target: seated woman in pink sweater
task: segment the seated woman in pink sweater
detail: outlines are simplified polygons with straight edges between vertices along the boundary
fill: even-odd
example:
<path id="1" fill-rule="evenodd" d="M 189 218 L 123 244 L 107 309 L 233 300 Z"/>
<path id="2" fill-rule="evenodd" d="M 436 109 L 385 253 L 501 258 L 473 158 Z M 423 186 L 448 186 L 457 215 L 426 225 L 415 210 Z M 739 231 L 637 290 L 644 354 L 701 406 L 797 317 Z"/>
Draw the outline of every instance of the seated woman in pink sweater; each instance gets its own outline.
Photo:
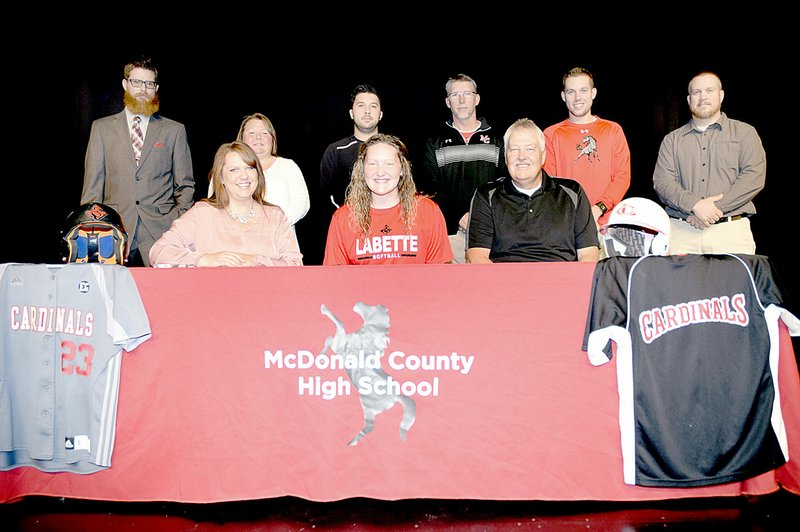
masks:
<path id="1" fill-rule="evenodd" d="M 158 239 L 151 249 L 149 257 L 154 266 L 180 265 L 195 266 L 225 266 L 229 267 L 250 266 L 302 265 L 302 256 L 293 230 L 282 210 L 264 201 L 265 178 L 257 156 L 247 144 L 238 141 L 224 144 L 218 149 L 209 178 L 214 184 L 214 195 L 199 201 L 172 224 L 171 228 Z"/>

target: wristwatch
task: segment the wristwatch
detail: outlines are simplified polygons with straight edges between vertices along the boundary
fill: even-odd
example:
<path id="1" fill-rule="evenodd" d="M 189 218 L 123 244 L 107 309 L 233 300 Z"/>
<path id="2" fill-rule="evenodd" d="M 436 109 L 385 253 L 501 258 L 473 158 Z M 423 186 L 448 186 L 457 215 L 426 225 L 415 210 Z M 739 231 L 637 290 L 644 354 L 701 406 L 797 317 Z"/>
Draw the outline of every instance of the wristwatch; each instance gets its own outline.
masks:
<path id="1" fill-rule="evenodd" d="M 601 201 L 595 204 L 601 211 L 601 216 L 605 214 L 606 213 L 608 209 L 606 205 Z"/>

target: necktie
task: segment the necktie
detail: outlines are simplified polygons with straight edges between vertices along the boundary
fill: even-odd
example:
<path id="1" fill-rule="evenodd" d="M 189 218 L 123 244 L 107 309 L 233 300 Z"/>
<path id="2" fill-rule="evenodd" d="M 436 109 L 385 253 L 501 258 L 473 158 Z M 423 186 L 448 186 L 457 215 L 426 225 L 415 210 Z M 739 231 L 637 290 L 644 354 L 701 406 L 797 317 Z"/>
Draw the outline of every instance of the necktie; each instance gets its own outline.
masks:
<path id="1" fill-rule="evenodd" d="M 143 135 L 140 127 L 141 117 L 136 115 L 133 120 L 133 124 L 131 134 L 131 141 L 134 153 L 135 161 L 138 166 L 141 155 L 143 144 Z"/>

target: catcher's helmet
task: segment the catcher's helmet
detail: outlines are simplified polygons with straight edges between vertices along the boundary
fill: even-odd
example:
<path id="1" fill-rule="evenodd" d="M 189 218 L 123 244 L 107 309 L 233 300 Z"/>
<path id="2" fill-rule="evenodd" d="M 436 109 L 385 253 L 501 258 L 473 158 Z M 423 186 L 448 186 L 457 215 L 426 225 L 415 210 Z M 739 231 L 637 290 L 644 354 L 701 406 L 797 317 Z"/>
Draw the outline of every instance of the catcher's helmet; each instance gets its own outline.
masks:
<path id="1" fill-rule="evenodd" d="M 655 202 L 646 198 L 638 197 L 632 197 L 623 200 L 615 206 L 610 215 L 607 224 L 601 227 L 600 231 L 603 236 L 607 256 L 624 256 L 667 255 L 669 251 L 669 244 L 671 229 L 670 220 L 665 210 Z"/>
<path id="2" fill-rule="evenodd" d="M 80 206 L 69 214 L 62 233 L 62 260 L 66 262 L 84 263 L 89 262 L 97 262 L 107 264 L 123 264 L 127 260 L 128 248 L 127 250 L 128 237 L 119 214 L 112 208 L 102 203 L 92 202 Z"/>

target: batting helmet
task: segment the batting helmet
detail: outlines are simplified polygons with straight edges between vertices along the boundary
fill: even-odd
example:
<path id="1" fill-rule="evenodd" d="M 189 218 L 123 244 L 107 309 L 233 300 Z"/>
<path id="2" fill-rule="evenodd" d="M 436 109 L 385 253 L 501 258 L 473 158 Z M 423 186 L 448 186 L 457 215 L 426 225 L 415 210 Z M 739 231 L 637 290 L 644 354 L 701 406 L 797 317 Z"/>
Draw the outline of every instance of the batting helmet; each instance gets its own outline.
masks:
<path id="1" fill-rule="evenodd" d="M 76 263 L 97 262 L 107 264 L 123 264 L 127 260 L 128 248 L 127 250 L 128 237 L 118 212 L 109 206 L 96 202 L 92 202 L 80 206 L 70 213 L 62 231 L 62 250 L 61 255 L 63 261 Z"/>
<path id="2" fill-rule="evenodd" d="M 607 224 L 600 228 L 600 232 L 604 236 L 605 248 L 608 256 L 623 256 L 668 255 L 671 227 L 668 215 L 662 207 L 653 201 L 643 197 L 632 197 L 623 200 L 615 206 L 610 215 Z"/>

